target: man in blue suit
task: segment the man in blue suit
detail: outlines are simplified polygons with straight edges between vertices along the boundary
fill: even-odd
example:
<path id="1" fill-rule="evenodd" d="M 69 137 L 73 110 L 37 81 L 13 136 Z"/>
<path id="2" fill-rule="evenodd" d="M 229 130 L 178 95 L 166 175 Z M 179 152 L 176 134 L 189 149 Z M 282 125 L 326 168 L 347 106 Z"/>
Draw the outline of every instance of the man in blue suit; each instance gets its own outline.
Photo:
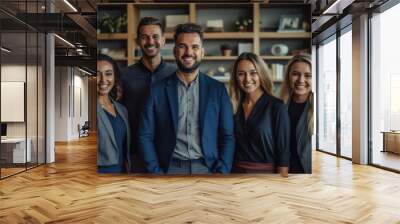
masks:
<path id="1" fill-rule="evenodd" d="M 234 154 L 234 134 L 232 106 L 224 84 L 213 79 L 199 71 L 199 66 L 204 55 L 203 40 L 203 34 L 199 25 L 191 23 L 178 25 L 174 37 L 175 44 L 174 53 L 178 70 L 166 78 L 152 85 L 149 97 L 140 119 L 140 125 L 138 139 L 140 151 L 145 161 L 147 170 L 151 173 L 164 174 L 196 174 L 219 173 L 230 173 Z"/>

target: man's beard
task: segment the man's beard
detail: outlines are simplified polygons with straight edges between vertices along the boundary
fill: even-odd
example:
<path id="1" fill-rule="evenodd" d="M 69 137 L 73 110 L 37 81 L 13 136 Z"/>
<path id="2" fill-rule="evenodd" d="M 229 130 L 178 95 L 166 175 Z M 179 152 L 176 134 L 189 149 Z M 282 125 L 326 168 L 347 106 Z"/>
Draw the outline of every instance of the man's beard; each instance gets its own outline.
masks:
<path id="1" fill-rule="evenodd" d="M 185 67 L 185 66 L 181 61 L 177 59 L 177 61 L 176 59 L 177 65 L 179 70 L 185 73 L 191 73 L 195 71 L 197 69 L 198 69 L 201 63 L 201 61 L 197 61 L 197 59 L 194 64 L 190 67 Z"/>

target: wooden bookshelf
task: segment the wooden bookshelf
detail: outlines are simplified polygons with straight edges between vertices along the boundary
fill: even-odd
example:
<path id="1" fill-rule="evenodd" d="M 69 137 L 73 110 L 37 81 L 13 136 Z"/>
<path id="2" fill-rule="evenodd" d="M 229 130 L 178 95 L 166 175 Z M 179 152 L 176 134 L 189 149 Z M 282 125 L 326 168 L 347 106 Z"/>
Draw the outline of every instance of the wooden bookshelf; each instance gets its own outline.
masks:
<path id="1" fill-rule="evenodd" d="M 281 14 L 286 12 L 285 8 L 288 5 L 281 5 L 282 13 L 265 13 L 271 8 L 276 9 L 276 3 L 272 8 L 269 3 L 256 2 L 233 4 L 188 3 L 140 3 L 124 3 L 120 4 L 126 11 L 128 20 L 127 33 L 103 34 L 97 34 L 98 41 L 124 41 L 127 48 L 127 57 L 122 57 L 115 60 L 125 60 L 128 65 L 135 63 L 141 58 L 134 54 L 137 47 L 136 40 L 136 29 L 141 16 L 154 16 L 160 19 L 164 25 L 165 15 L 179 15 L 183 13 L 189 16 L 189 22 L 197 23 L 204 26 L 205 20 L 219 18 L 224 20 L 224 32 L 204 32 L 204 38 L 210 46 L 206 50 L 206 55 L 220 55 L 219 46 L 225 43 L 231 44 L 235 47 L 240 43 L 251 43 L 253 47 L 252 52 L 260 55 L 268 63 L 279 63 L 284 64 L 292 57 L 291 55 L 281 56 L 274 56 L 270 55 L 270 48 L 273 44 L 282 43 L 288 45 L 290 49 L 289 54 L 294 50 L 301 50 L 307 48 L 311 52 L 310 37 L 311 39 L 311 32 L 302 31 L 292 32 L 265 32 L 265 21 L 278 21 Z M 238 51 L 236 47 L 234 51 L 235 56 L 205 56 L 203 59 L 203 64 L 207 64 L 214 68 L 223 64 L 228 71 L 237 57 Z M 232 27 L 232 21 L 237 19 L 236 11 L 244 13 L 254 21 L 249 30 L 245 32 L 236 32 Z M 173 32 L 166 32 L 165 35 L 168 44 L 173 42 Z M 303 5 L 298 8 L 305 16 L 307 6 Z M 171 62 L 176 59 L 172 56 L 165 56 L 164 59 Z M 226 77 L 219 77 L 215 79 L 222 81 L 227 82 Z M 101 4 L 103 8 L 108 4 Z M 278 80 L 274 83 L 282 82 Z M 114 8 L 116 4 L 112 4 Z M 260 23 L 264 20 L 264 24 Z"/>

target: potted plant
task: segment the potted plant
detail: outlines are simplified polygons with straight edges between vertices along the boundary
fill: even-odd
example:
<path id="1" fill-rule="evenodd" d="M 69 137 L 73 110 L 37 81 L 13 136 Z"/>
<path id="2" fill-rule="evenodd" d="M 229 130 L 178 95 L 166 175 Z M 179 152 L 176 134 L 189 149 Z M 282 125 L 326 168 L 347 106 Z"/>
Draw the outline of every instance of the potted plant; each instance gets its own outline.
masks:
<path id="1" fill-rule="evenodd" d="M 224 56 L 231 56 L 232 54 L 232 47 L 228 44 L 222 44 L 220 48 L 221 50 L 221 54 Z"/>
<path id="2" fill-rule="evenodd" d="M 241 18 L 237 20 L 236 19 L 235 26 L 236 30 L 240 32 L 246 32 L 251 30 L 253 22 L 252 19 L 248 18 Z"/>
<path id="3" fill-rule="evenodd" d="M 108 14 L 104 14 L 104 16 L 99 19 L 99 23 L 98 24 L 100 33 L 117 33 L 126 32 L 127 22 L 127 15 L 125 14 L 121 16 L 114 18 L 112 17 Z"/>

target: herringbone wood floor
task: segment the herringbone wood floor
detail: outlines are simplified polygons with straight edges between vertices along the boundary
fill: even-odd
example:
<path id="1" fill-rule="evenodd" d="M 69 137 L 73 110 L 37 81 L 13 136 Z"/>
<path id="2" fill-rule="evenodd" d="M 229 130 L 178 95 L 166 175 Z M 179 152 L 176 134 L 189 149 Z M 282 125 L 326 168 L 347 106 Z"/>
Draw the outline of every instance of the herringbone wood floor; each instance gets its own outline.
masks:
<path id="1" fill-rule="evenodd" d="M 336 158 L 316 151 L 313 155 L 313 175 L 291 175 L 288 179 L 273 175 L 262 175 L 190 177 L 164 177 L 113 175 L 100 175 L 96 173 L 96 145 L 94 137 L 66 144 L 57 144 L 56 151 L 57 163 L 40 167 L 7 179 L 0 181 L 0 223 L 172 223 L 374 223 L 400 223 L 400 175 L 368 166 L 352 165 L 350 161 Z"/>

